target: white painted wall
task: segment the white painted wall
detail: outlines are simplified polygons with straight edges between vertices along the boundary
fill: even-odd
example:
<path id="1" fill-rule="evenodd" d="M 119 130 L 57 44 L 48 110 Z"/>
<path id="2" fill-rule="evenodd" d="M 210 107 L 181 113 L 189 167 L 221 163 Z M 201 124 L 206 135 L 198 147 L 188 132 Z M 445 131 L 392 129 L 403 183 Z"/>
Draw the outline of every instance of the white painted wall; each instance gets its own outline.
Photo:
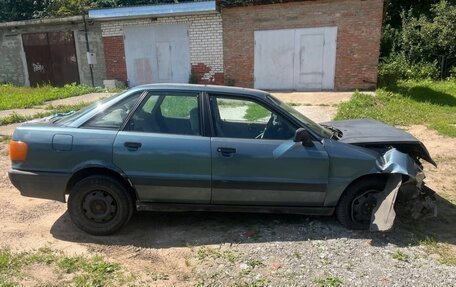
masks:
<path id="1" fill-rule="evenodd" d="M 319 28 L 287 29 L 279 30 L 255 31 L 255 53 L 254 66 L 255 88 L 275 90 L 330 90 L 334 89 L 336 51 L 337 31 L 337 27 L 321 27 Z"/>
<path id="2" fill-rule="evenodd" d="M 188 31 L 190 54 L 190 61 L 193 66 L 199 63 L 203 63 L 211 68 L 211 71 L 204 75 L 203 79 L 210 79 L 216 73 L 224 73 L 223 62 L 223 36 L 222 19 L 220 13 L 214 14 L 169 17 L 161 17 L 153 21 L 149 18 L 112 21 L 102 22 L 101 26 L 103 37 L 116 36 L 124 36 L 124 27 L 139 26 L 143 26 L 168 23 L 173 24 L 188 24 Z"/>
<path id="3" fill-rule="evenodd" d="M 124 27 L 126 66 L 127 64 L 127 73 L 130 86 L 135 86 L 143 84 L 158 83 L 187 83 L 190 75 L 190 58 L 188 34 L 188 26 L 185 24 L 155 24 L 157 25 L 137 26 Z"/>

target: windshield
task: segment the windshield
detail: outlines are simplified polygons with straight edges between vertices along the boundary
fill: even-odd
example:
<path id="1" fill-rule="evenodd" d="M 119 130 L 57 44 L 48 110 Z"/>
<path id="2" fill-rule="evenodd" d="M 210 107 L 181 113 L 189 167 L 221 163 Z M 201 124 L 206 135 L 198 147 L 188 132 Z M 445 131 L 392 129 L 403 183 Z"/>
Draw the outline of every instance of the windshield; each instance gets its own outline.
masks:
<path id="1" fill-rule="evenodd" d="M 330 138 L 332 137 L 334 133 L 330 130 L 316 123 L 299 112 L 292 107 L 284 103 L 271 95 L 267 96 L 275 103 L 281 107 L 283 109 L 289 113 L 295 118 L 300 121 L 303 125 L 307 127 L 321 137 L 326 138 Z"/>
<path id="2" fill-rule="evenodd" d="M 64 125 L 71 122 L 75 119 L 81 116 L 83 116 L 97 108 L 110 100 L 123 94 L 125 92 L 123 92 L 108 97 L 94 103 L 78 111 L 68 113 L 62 116 L 58 116 L 51 120 L 54 124 Z"/>

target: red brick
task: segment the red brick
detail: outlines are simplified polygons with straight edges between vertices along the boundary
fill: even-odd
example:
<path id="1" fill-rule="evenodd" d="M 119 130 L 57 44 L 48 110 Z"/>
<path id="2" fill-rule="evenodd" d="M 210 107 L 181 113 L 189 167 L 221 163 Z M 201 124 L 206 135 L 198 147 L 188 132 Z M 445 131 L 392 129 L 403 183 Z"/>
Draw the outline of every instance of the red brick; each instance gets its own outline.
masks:
<path id="1" fill-rule="evenodd" d="M 124 45 L 124 41 L 122 36 L 112 36 L 108 37 L 103 37 L 103 42 L 105 58 L 106 69 L 107 79 L 115 79 L 120 81 L 127 82 L 127 74 L 125 56 Z"/>
<path id="2" fill-rule="evenodd" d="M 235 80 L 236 85 L 247 87 L 253 87 L 254 67 L 254 31 L 261 30 L 303 28 L 331 26 L 338 26 L 336 62 L 335 89 L 340 90 L 363 89 L 371 89 L 375 87 L 377 82 L 377 73 L 383 12 L 383 0 L 319 0 L 317 1 L 304 1 L 230 8 L 222 8 L 225 77 Z"/>

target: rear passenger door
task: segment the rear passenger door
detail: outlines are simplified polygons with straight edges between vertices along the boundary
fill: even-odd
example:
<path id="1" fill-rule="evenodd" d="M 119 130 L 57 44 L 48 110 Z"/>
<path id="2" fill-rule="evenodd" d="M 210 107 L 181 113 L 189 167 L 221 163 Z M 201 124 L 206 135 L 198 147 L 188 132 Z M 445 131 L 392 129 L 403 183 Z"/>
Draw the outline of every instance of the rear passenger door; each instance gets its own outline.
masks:
<path id="1" fill-rule="evenodd" d="M 119 132 L 114 142 L 113 159 L 114 163 L 123 170 L 132 181 L 137 191 L 140 200 L 150 202 L 195 203 L 209 203 L 211 196 L 211 163 L 210 138 L 202 136 L 201 108 L 201 94 L 193 92 L 149 92 L 128 120 L 123 130 Z"/>

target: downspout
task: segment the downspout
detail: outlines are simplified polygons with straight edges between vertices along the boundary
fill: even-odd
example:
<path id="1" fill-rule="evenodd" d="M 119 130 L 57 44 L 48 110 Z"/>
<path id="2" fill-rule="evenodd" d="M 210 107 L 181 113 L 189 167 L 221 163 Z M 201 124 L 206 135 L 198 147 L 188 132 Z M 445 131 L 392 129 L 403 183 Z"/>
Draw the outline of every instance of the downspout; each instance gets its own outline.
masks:
<path id="1" fill-rule="evenodd" d="M 90 47 L 88 37 L 87 23 L 85 15 L 85 13 L 82 13 L 84 24 L 84 30 L 85 34 L 86 46 L 87 54 L 90 53 Z M 95 86 L 94 81 L 93 70 L 93 66 L 94 65 L 90 64 L 89 65 L 91 80 L 92 87 L 94 87 Z"/>

